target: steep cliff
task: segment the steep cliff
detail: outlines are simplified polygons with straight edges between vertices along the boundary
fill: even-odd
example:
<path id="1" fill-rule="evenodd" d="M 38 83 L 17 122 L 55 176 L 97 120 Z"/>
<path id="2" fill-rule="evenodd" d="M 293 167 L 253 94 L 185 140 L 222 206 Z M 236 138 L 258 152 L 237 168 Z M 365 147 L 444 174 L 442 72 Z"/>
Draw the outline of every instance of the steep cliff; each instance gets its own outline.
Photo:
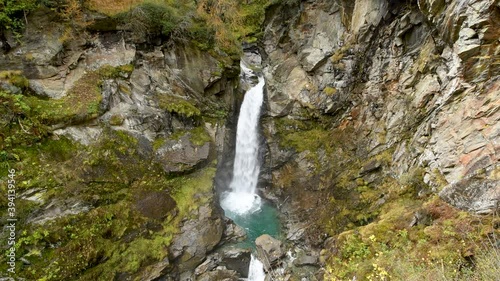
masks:
<path id="1" fill-rule="evenodd" d="M 2 192 L 7 193 L 8 170 L 15 170 L 15 206 L 13 215 L 17 220 L 15 235 L 15 267 L 6 263 L 7 256 L 2 255 L 2 276 L 8 275 L 25 280 L 152 280 L 160 277 L 177 281 L 181 272 L 193 270 L 224 237 L 225 221 L 215 199 L 212 184 L 218 159 L 229 139 L 238 98 L 239 63 L 208 41 L 200 43 L 195 35 L 183 39 L 171 31 L 157 30 L 149 14 L 156 11 L 162 17 L 161 6 L 150 7 L 145 4 L 129 11 L 125 21 L 118 16 L 113 17 L 87 10 L 71 13 L 75 17 L 63 18 L 69 11 L 39 7 L 26 17 L 26 28 L 18 41 L 8 32 L 2 33 L 2 46 L 7 46 L 0 55 L 0 104 L 1 116 L 0 142 Z M 10 206 L 6 196 L 1 196 L 2 211 Z M 2 232 L 2 241 L 7 241 L 8 232 Z M 15 274 L 6 269 L 15 268 Z M 4 224 L 8 218 L 2 214 Z"/>
<path id="2" fill-rule="evenodd" d="M 432 272 L 432 264 L 445 261 L 451 264 L 443 273 L 450 278 L 465 278 L 460 269 L 476 254 L 472 240 L 498 233 L 498 223 L 489 224 L 498 210 L 500 195 L 499 135 L 500 131 L 499 93 L 500 7 L 498 1 L 388 1 L 384 0 L 332 1 L 288 1 L 267 9 L 264 38 L 260 48 L 265 58 L 265 73 L 267 81 L 267 111 L 263 126 L 268 146 L 266 161 L 267 172 L 262 177 L 266 193 L 281 205 L 288 228 L 288 238 L 300 247 L 311 245 L 322 251 L 323 277 L 334 280 L 346 278 L 387 278 L 388 271 L 395 280 L 408 280 L 401 269 L 406 263 L 394 264 L 397 260 L 416 260 L 415 267 L 426 268 L 418 260 L 428 261 L 427 272 Z M 473 214 L 491 214 L 482 218 Z"/>

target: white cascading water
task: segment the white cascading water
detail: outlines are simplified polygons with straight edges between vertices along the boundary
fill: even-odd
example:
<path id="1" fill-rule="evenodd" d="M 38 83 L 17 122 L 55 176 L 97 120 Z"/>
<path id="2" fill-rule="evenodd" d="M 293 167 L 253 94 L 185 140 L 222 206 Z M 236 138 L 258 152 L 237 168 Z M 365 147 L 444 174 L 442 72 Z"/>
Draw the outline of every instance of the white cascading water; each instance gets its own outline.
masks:
<path id="1" fill-rule="evenodd" d="M 256 258 L 252 255 L 251 254 L 251 259 L 249 268 L 249 272 L 248 281 L 264 281 L 266 276 L 264 269 L 263 263 L 261 262 Z"/>
<path id="2" fill-rule="evenodd" d="M 259 146 L 258 124 L 260 115 L 260 111 L 263 100 L 263 91 L 265 83 L 263 78 L 259 77 L 258 84 L 251 88 L 245 95 L 241 108 L 237 126 L 236 151 L 233 172 L 233 178 L 230 184 L 230 191 L 224 194 L 221 203 L 223 209 L 237 215 L 242 215 L 259 210 L 261 203 L 261 198 L 255 193 L 260 169 L 258 158 Z M 243 75 L 251 75 L 252 71 L 242 64 Z"/>
<path id="3" fill-rule="evenodd" d="M 256 194 L 256 190 L 260 168 L 258 159 L 259 147 L 259 141 L 258 126 L 261 108 L 263 100 L 263 93 L 265 82 L 263 77 L 258 77 L 258 84 L 247 91 L 240 109 L 240 113 L 237 126 L 236 149 L 233 173 L 233 178 L 230 184 L 230 190 L 223 195 L 221 201 L 221 205 L 224 210 L 238 216 L 243 216 L 259 210 L 261 206 L 261 198 Z M 248 281 L 265 281 L 265 275 L 263 264 L 256 258 L 252 254 L 249 269 Z M 251 70 L 241 63 L 242 75 L 249 77 L 255 76 L 252 70 Z"/>

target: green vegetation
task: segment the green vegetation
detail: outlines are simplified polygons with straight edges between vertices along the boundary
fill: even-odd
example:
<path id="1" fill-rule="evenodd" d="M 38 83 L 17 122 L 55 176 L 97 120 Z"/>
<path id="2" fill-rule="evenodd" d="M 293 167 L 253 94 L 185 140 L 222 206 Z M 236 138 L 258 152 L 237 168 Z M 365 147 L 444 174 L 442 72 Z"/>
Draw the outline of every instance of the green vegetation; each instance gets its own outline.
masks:
<path id="1" fill-rule="evenodd" d="M 29 85 L 29 83 L 28 79 L 23 76 L 21 71 L 0 71 L 0 80 L 7 80 L 7 82 L 21 89 L 22 90 L 26 89 Z"/>
<path id="2" fill-rule="evenodd" d="M 19 37 L 21 32 L 25 25 L 26 21 L 26 17 L 28 13 L 34 10 L 37 6 L 37 0 L 0 0 L 0 35 L 7 30 L 12 31 L 16 37 Z"/>
<path id="3" fill-rule="evenodd" d="M 273 137 L 282 148 L 295 150 L 306 157 L 285 164 L 272 176 L 276 187 L 285 189 L 287 195 L 300 197 L 294 199 L 299 209 L 311 208 L 310 201 L 301 197 L 308 197 L 311 189 L 318 194 L 313 197 L 321 203 L 313 205 L 314 212 L 304 213 L 315 226 L 308 229 L 311 236 L 328 234 L 336 243 L 322 252 L 322 258 L 325 262 L 325 280 L 379 280 L 489 280 L 500 273 L 498 238 L 500 234 L 498 227 L 499 217 L 478 217 L 453 208 L 433 194 L 423 180 L 425 172 L 423 168 L 415 167 L 395 179 L 391 168 L 394 149 L 388 149 L 369 157 L 359 157 L 367 154 L 362 139 L 352 140 L 357 134 L 352 127 L 341 125 L 333 130 L 321 124 L 331 123 L 312 117 L 302 120 L 284 118 L 274 119 L 277 133 Z M 432 177 L 443 186 L 448 183 L 438 171 L 433 171 Z M 375 172 L 361 173 L 364 167 L 380 166 Z M 308 182 L 300 180 L 307 171 Z"/>
<path id="4" fill-rule="evenodd" d="M 190 41 L 203 50 L 221 50 L 232 57 L 241 54 L 241 41 L 254 42 L 262 35 L 261 25 L 264 19 L 266 8 L 281 1 L 257 0 L 253 1 L 211 0 L 202 0 L 198 1 L 186 0 L 177 1 L 171 0 L 133 0 L 125 1 L 113 0 L 109 1 L 99 0 L 80 1 L 76 0 L 23 0 L 19 1 L 3 0 L 0 4 L 0 24 L 3 28 L 0 33 L 11 29 L 19 38 L 27 19 L 26 15 L 40 6 L 45 6 L 56 12 L 60 19 L 67 23 L 67 27 L 61 39 L 66 44 L 73 34 L 88 27 L 96 28 L 86 15 L 87 10 L 98 12 L 108 16 L 113 21 L 127 30 L 131 30 L 139 38 L 160 36 L 179 41 Z M 282 1 L 286 3 L 294 1 Z M 219 52 L 213 52 L 216 56 Z"/>
<path id="5" fill-rule="evenodd" d="M 492 280 L 481 276 L 497 276 L 500 271 L 500 266 L 498 258 L 499 247 L 491 243 L 482 246 L 481 241 L 489 241 L 486 234 L 498 237 L 498 232 L 493 229 L 495 218 L 478 218 L 450 207 L 439 199 L 432 197 L 426 204 L 416 201 L 395 201 L 386 206 L 380 219 L 366 226 L 342 233 L 338 237 L 340 251 L 338 255 L 331 256 L 328 261 L 326 280 L 343 280 L 352 279 L 354 275 L 359 280 Z M 427 212 L 431 219 L 425 224 L 419 224 L 412 227 L 408 225 L 408 221 L 416 210 L 420 212 Z M 491 260 L 481 265 L 486 257 L 495 257 Z"/>
<path id="6" fill-rule="evenodd" d="M 46 100 L 31 96 L 22 97 L 22 99 L 31 109 L 30 115 L 36 118 L 43 123 L 49 125 L 60 123 L 78 123 L 96 118 L 100 113 L 99 105 L 102 99 L 101 92 L 101 84 L 106 79 L 115 78 L 124 73 L 130 73 L 134 67 L 127 65 L 118 67 L 104 66 L 98 70 L 86 73 L 82 78 L 78 80 L 68 92 L 66 96 L 57 100 Z"/>
<path id="7" fill-rule="evenodd" d="M 203 126 L 199 126 L 189 131 L 190 133 L 190 140 L 193 144 L 197 146 L 201 146 L 208 142 L 212 140 L 209 134 L 208 134 Z"/>
<path id="8" fill-rule="evenodd" d="M 31 262 L 30 266 L 16 264 L 20 271 L 17 276 L 33 280 L 110 280 L 123 271 L 133 276 L 150 264 L 161 261 L 168 255 L 168 247 L 182 219 L 191 216 L 191 212 L 207 202 L 207 196 L 195 195 L 211 192 L 213 178 L 215 171 L 213 165 L 189 175 L 178 176 L 168 175 L 149 158 L 137 150 L 138 140 L 128 133 L 105 128 L 99 142 L 86 148 L 65 138 L 53 139 L 45 139 L 28 147 L 15 147 L 11 151 L 17 155 L 17 159 L 7 160 L 11 166 L 17 170 L 18 192 L 30 189 L 43 190 L 40 199 L 46 202 L 53 199 L 63 202 L 62 206 L 78 201 L 83 206 L 87 206 L 88 211 L 83 210 L 76 214 L 68 214 L 63 217 L 50 220 L 42 226 L 27 223 L 27 218 L 40 205 L 20 198 L 15 202 L 22 211 L 18 216 L 23 232 L 19 234 L 18 254 Z M 175 201 L 175 209 L 165 214 L 166 218 L 160 220 L 148 217 L 139 212 L 138 205 L 140 195 L 150 191 L 166 191 Z M 0 202 L 2 208 L 6 207 L 7 202 L 4 197 Z M 6 269 L 3 261 L 1 269 Z"/>
<path id="9" fill-rule="evenodd" d="M 336 93 L 337 91 L 338 90 L 332 87 L 325 87 L 325 90 L 324 88 L 323 92 L 328 95 L 332 95 Z"/>
<path id="10" fill-rule="evenodd" d="M 184 99 L 175 97 L 168 95 L 158 95 L 159 107 L 168 111 L 169 112 L 174 113 L 180 116 L 189 118 L 192 117 L 196 118 L 201 116 L 201 113 L 199 109 L 188 101 Z"/>

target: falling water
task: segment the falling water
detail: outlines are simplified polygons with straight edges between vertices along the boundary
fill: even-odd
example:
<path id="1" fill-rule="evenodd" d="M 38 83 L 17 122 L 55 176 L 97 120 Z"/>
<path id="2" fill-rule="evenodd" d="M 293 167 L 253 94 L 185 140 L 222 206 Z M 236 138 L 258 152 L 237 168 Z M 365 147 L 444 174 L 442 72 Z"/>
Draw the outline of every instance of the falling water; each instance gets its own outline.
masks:
<path id="1" fill-rule="evenodd" d="M 261 262 L 252 255 L 251 254 L 251 259 L 249 268 L 249 272 L 248 281 L 264 281 L 266 276 L 262 262 Z"/>
<path id="2" fill-rule="evenodd" d="M 233 172 L 233 178 L 230 184 L 230 191 L 224 194 L 221 203 L 222 207 L 228 212 L 240 215 L 257 211 L 261 205 L 261 198 L 255 193 L 260 169 L 258 160 L 259 144 L 258 123 L 260 115 L 260 111 L 263 100 L 263 90 L 265 82 L 263 78 L 259 77 L 258 84 L 251 88 L 245 95 L 240 111 L 237 127 L 236 150 Z M 251 70 L 242 65 L 243 73 L 249 75 Z"/>
<path id="3" fill-rule="evenodd" d="M 247 91 L 240 109 L 240 113 L 237 126 L 236 149 L 233 172 L 233 178 L 229 186 L 229 190 L 222 195 L 221 201 L 221 205 L 227 216 L 231 218 L 239 225 L 245 228 L 248 235 L 254 239 L 253 235 L 262 231 L 270 232 L 278 232 L 272 229 L 277 225 L 274 223 L 269 223 L 265 215 L 270 214 L 267 205 L 263 205 L 260 197 L 256 194 L 256 190 L 260 168 L 258 156 L 259 154 L 259 140 L 258 127 L 261 107 L 263 100 L 263 91 L 265 83 L 264 78 L 258 77 L 258 84 Z M 266 276 L 262 263 L 252 255 L 249 267 L 249 272 L 248 281 L 264 281 Z M 255 76 L 254 72 L 241 63 L 242 76 L 247 77 Z"/>

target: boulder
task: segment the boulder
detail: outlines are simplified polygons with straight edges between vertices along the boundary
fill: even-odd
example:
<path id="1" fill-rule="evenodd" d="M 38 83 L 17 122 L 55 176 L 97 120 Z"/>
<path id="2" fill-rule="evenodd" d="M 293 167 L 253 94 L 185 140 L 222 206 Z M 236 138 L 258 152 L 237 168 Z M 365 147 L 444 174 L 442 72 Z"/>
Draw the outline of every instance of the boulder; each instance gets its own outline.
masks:
<path id="1" fill-rule="evenodd" d="M 293 261 L 293 264 L 298 267 L 303 266 L 318 266 L 319 260 L 319 259 L 318 255 L 309 255 L 302 253 Z"/>
<path id="2" fill-rule="evenodd" d="M 231 220 L 226 218 L 226 226 L 224 230 L 224 234 L 223 236 L 224 242 L 235 241 L 243 241 L 246 237 L 247 236 L 245 230 L 241 227 L 236 224 Z"/>
<path id="3" fill-rule="evenodd" d="M 217 269 L 213 271 L 207 272 L 196 278 L 196 281 L 236 281 L 240 280 L 238 275 L 235 271 L 229 270 L 223 267 L 218 267 Z"/>
<path id="4" fill-rule="evenodd" d="M 176 207 L 176 203 L 174 199 L 165 191 L 146 191 L 139 194 L 135 204 L 136 209 L 143 215 L 149 218 L 157 219 L 159 220 L 164 218 Z"/>
<path id="5" fill-rule="evenodd" d="M 221 258 L 220 254 L 216 253 L 212 254 L 213 255 L 208 256 L 206 260 L 196 268 L 194 272 L 196 276 L 202 275 L 203 274 L 207 272 L 212 270 L 217 267 L 221 260 Z"/>
<path id="6" fill-rule="evenodd" d="M 233 248 L 229 248 L 222 251 L 222 260 L 221 264 L 225 266 L 227 269 L 236 271 L 240 276 L 245 278 L 248 277 L 249 266 L 251 257 L 251 252 L 249 249 Z"/>
<path id="7" fill-rule="evenodd" d="M 257 250 L 257 258 L 263 262 L 265 270 L 268 271 L 279 263 L 279 261 L 285 254 L 281 247 L 281 241 L 272 237 L 267 234 L 265 234 L 258 237 L 255 242 Z"/>

